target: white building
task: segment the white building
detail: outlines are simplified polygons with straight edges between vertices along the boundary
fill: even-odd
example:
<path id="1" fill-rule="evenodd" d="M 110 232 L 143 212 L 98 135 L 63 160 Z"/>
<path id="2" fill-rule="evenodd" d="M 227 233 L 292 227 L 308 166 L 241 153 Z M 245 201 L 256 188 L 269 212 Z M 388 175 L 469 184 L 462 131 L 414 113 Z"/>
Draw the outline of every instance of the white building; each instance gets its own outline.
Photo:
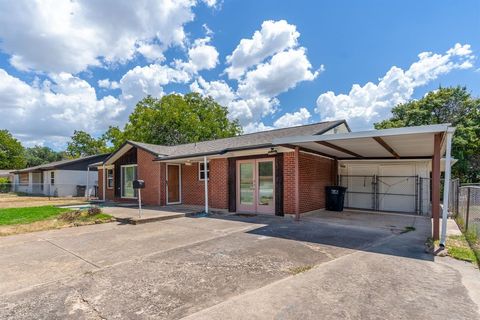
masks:
<path id="1" fill-rule="evenodd" d="M 12 191 L 26 193 L 34 195 L 57 196 L 62 197 L 77 196 L 82 197 L 86 196 L 86 186 L 94 186 L 98 185 L 98 175 L 95 168 L 89 168 L 89 165 L 106 159 L 109 154 L 103 154 L 68 160 L 63 160 L 19 170 L 13 172 L 14 176 L 13 182 Z"/>

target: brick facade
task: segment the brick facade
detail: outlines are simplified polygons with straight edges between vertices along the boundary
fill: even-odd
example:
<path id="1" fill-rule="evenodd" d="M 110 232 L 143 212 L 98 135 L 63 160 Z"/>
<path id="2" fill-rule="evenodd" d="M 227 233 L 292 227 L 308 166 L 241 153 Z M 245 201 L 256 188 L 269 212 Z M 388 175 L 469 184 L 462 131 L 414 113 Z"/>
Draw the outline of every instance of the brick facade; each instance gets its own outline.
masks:
<path id="1" fill-rule="evenodd" d="M 228 159 L 213 159 L 209 161 L 210 173 L 210 178 L 208 182 L 209 205 L 211 208 L 222 209 L 228 209 Z M 189 205 L 204 205 L 204 181 L 199 179 L 199 164 L 196 162 L 188 166 L 182 164 L 182 203 Z"/>
<path id="2" fill-rule="evenodd" d="M 333 160 L 300 152 L 299 157 L 299 200 L 300 214 L 325 207 L 325 186 L 332 184 L 334 171 Z M 138 178 L 145 180 L 146 188 L 142 190 L 142 202 L 149 205 L 166 205 L 166 164 L 153 161 L 155 156 L 141 149 L 137 149 L 137 165 Z M 228 209 L 229 203 L 228 180 L 228 158 L 210 160 L 210 179 L 208 183 L 209 189 L 209 207 L 219 209 Z M 182 203 L 188 205 L 204 205 L 204 181 L 199 179 L 199 171 L 198 161 L 189 166 L 181 164 L 181 189 Z M 295 214 L 295 206 L 296 202 L 295 195 L 295 152 L 285 152 L 283 156 L 283 208 L 284 214 Z M 103 200 L 103 171 L 99 168 L 98 173 L 99 195 Z M 114 196 L 114 189 L 106 189 L 107 200 L 122 201 Z M 120 183 L 115 176 L 114 178 L 116 183 Z"/>
<path id="3" fill-rule="evenodd" d="M 300 152 L 299 163 L 299 185 L 300 207 L 300 213 L 308 212 L 313 210 L 325 208 L 325 186 L 332 185 L 333 183 L 332 176 L 333 160 L 322 157 Z"/>

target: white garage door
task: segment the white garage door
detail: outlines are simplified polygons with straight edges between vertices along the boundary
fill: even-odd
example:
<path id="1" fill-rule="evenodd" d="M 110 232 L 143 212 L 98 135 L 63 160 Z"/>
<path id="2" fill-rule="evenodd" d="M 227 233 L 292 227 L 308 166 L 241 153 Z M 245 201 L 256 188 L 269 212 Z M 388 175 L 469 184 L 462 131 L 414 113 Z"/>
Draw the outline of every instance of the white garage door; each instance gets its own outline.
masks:
<path id="1" fill-rule="evenodd" d="M 379 210 L 386 211 L 408 212 L 410 213 L 415 212 L 415 191 L 416 186 L 415 169 L 414 165 L 381 165 L 379 168 L 378 189 L 379 205 Z"/>

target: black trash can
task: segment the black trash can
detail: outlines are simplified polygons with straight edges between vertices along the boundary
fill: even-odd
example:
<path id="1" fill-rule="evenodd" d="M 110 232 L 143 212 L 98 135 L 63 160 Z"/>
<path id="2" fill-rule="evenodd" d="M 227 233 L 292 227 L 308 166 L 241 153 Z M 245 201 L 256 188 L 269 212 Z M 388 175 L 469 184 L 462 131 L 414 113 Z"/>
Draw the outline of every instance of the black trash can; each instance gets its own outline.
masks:
<path id="1" fill-rule="evenodd" d="M 77 185 L 76 188 L 77 193 L 77 197 L 85 197 L 86 190 L 86 186 L 84 185 Z"/>
<path id="2" fill-rule="evenodd" d="M 344 205 L 344 201 L 345 193 L 347 189 L 346 187 L 336 186 L 327 186 L 326 188 L 325 186 L 326 192 L 326 210 L 333 211 L 343 211 Z"/>

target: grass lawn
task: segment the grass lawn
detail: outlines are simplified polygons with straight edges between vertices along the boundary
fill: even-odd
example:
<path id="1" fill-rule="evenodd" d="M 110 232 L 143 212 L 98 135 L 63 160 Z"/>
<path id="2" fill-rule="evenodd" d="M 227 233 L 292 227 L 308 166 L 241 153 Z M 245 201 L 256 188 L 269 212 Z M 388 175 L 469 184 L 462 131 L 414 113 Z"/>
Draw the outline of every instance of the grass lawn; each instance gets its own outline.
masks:
<path id="1" fill-rule="evenodd" d="M 477 265 L 477 259 L 475 253 L 470 246 L 463 234 L 457 235 L 448 236 L 446 243 L 446 247 L 448 248 L 448 255 L 456 259 L 471 262 Z"/>
<path id="2" fill-rule="evenodd" d="M 61 208 L 53 206 L 39 206 L 41 207 L 10 208 L 0 209 L 0 236 L 46 230 L 85 225 L 109 222 L 114 220 L 112 216 L 99 212 L 89 214 L 89 210 L 78 211 L 65 208 Z"/>
<path id="3" fill-rule="evenodd" d="M 12 208 L 0 209 L 0 225 L 5 225 L 26 224 L 34 222 L 48 219 L 53 218 L 61 214 L 70 210 L 71 209 L 62 208 L 51 206 L 39 206 L 41 207 Z"/>

